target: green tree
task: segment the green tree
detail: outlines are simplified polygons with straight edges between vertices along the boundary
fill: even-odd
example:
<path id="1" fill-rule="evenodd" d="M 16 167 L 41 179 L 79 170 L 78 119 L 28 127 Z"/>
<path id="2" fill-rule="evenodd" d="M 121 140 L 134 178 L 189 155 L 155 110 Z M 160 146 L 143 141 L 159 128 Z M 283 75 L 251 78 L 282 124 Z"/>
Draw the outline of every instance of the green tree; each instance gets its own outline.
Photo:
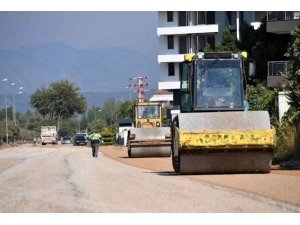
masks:
<path id="1" fill-rule="evenodd" d="M 43 87 L 42 89 L 38 89 L 33 95 L 32 93 L 30 103 L 34 108 L 36 108 L 41 115 L 44 116 L 44 117 L 48 115 L 52 121 L 53 117 L 54 119 L 54 104 L 53 93 L 51 89 L 47 89 Z"/>
<path id="2" fill-rule="evenodd" d="M 12 107 L 8 107 L 7 110 L 7 116 L 8 120 L 12 120 L 13 119 L 12 112 Z M 6 116 L 6 110 L 5 108 L 1 110 L 0 113 L 0 120 L 5 120 Z"/>
<path id="3" fill-rule="evenodd" d="M 117 117 L 120 118 L 132 118 L 133 116 L 133 106 L 134 102 L 131 100 L 127 100 L 122 102 L 121 103 L 119 106 L 118 112 L 117 113 Z"/>
<path id="4" fill-rule="evenodd" d="M 204 48 L 204 52 L 218 52 L 235 51 L 240 51 L 238 47 L 237 48 L 237 43 L 238 43 L 235 35 L 231 33 L 229 29 L 226 27 L 223 32 L 222 37 L 222 41 L 216 44 L 215 48 L 212 48 L 208 42 Z"/>
<path id="5" fill-rule="evenodd" d="M 80 89 L 71 84 L 68 80 L 63 80 L 51 84 L 48 89 L 45 88 L 39 89 L 31 96 L 31 100 L 30 102 L 33 107 L 38 110 L 39 113 L 44 116 L 49 116 L 51 121 L 55 118 L 57 125 L 59 131 L 59 129 L 61 120 L 69 118 L 76 113 L 80 114 L 86 111 L 87 106 L 85 97 L 78 93 Z"/>
<path id="6" fill-rule="evenodd" d="M 243 21 L 241 24 L 240 29 L 240 41 L 238 42 L 238 46 L 240 50 L 247 51 L 249 55 L 250 54 L 251 54 L 252 47 L 256 44 L 258 40 L 257 33 L 258 31 L 255 30 L 254 27 L 247 23 L 248 22 Z"/>
<path id="7" fill-rule="evenodd" d="M 9 121 L 8 124 L 8 130 L 9 142 L 15 143 L 14 142 L 14 141 L 20 138 L 20 127 L 16 126 L 13 121 Z"/>
<path id="8" fill-rule="evenodd" d="M 280 127 L 282 131 L 282 139 L 284 150 L 287 149 L 287 145 L 291 150 L 288 152 L 292 152 L 293 158 L 300 161 L 300 26 L 299 24 L 292 33 L 292 40 L 290 46 L 289 46 L 285 55 L 289 60 L 288 69 L 286 73 L 282 75 L 287 79 L 287 83 L 288 84 L 284 85 L 289 103 L 290 107 L 283 118 L 282 122 Z"/>
<path id="9" fill-rule="evenodd" d="M 248 85 L 247 88 L 247 93 L 246 99 L 249 103 L 249 109 L 252 110 L 264 110 L 269 111 L 269 113 L 275 116 L 275 106 L 274 102 L 277 95 L 277 90 L 273 90 L 267 87 L 268 86 L 264 83 L 259 83 L 255 85 Z"/>
<path id="10" fill-rule="evenodd" d="M 73 119 L 68 119 L 66 120 L 61 123 L 61 126 L 58 132 L 58 133 L 60 137 L 69 136 L 69 137 L 73 136 L 76 132 L 76 126 L 77 124 L 75 120 Z"/>
<path id="11" fill-rule="evenodd" d="M 106 123 L 110 128 L 113 132 L 115 130 L 116 126 L 117 113 L 119 108 L 119 106 L 118 102 L 114 99 L 108 99 L 104 104 L 102 110 L 103 116 Z"/>
<path id="12" fill-rule="evenodd" d="M 286 52 L 287 47 L 290 40 L 290 34 L 280 34 L 280 35 L 272 33 L 266 31 L 266 17 L 261 22 L 259 29 L 255 30 L 252 26 L 245 22 L 242 23 L 240 31 L 240 42 L 238 42 L 238 48 L 244 51 L 248 51 L 248 58 L 255 60 L 256 64 L 256 80 L 259 82 L 263 82 L 267 79 L 268 69 L 267 65 L 269 61 L 276 60 L 274 61 L 287 60 L 284 56 Z M 255 82 L 252 83 L 255 84 Z"/>
<path id="13" fill-rule="evenodd" d="M 239 48 L 237 46 L 237 40 L 235 35 L 231 33 L 229 29 L 226 27 L 223 32 L 222 37 L 222 41 L 216 45 L 216 49 L 218 52 L 227 51 L 239 51 Z"/>
<path id="14" fill-rule="evenodd" d="M 285 55 L 289 60 L 288 68 L 287 73 L 283 74 L 283 75 L 288 81 L 286 85 L 285 84 L 285 88 L 287 92 L 287 96 L 289 103 L 290 107 L 289 111 L 291 122 L 294 124 L 298 124 L 299 127 L 300 117 L 300 25 L 298 25 L 296 29 L 292 32 L 292 39 L 291 44 L 288 49 L 286 54 Z"/>
<path id="15" fill-rule="evenodd" d="M 91 131 L 95 130 L 102 131 L 105 127 L 106 129 L 107 125 L 106 122 L 102 119 L 96 119 L 98 120 L 94 120 L 88 124 L 88 130 Z"/>
<path id="16" fill-rule="evenodd" d="M 87 113 L 87 117 L 88 121 L 98 120 L 96 119 L 100 118 L 103 118 L 103 113 L 101 107 L 98 106 L 94 106 L 88 110 Z"/>

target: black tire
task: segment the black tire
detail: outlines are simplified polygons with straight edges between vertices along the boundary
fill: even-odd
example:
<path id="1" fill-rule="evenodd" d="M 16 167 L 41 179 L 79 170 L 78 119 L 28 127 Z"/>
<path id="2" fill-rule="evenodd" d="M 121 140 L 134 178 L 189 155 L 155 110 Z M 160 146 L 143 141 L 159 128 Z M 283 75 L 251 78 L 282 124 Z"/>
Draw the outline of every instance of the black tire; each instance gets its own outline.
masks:
<path id="1" fill-rule="evenodd" d="M 171 148 L 172 158 L 172 162 L 173 168 L 176 173 L 180 173 L 180 156 L 175 156 L 174 152 L 175 150 L 177 139 L 176 141 L 175 132 L 175 128 L 178 128 L 178 117 L 176 116 L 173 121 L 172 126 L 172 133 L 171 131 L 172 137 Z"/>
<path id="2" fill-rule="evenodd" d="M 130 130 L 128 131 L 127 142 L 128 156 L 130 159 L 132 157 L 131 153 L 130 140 Z"/>
<path id="3" fill-rule="evenodd" d="M 131 158 L 132 157 L 131 154 L 131 149 L 129 141 L 127 142 L 128 152 L 128 157 Z"/>

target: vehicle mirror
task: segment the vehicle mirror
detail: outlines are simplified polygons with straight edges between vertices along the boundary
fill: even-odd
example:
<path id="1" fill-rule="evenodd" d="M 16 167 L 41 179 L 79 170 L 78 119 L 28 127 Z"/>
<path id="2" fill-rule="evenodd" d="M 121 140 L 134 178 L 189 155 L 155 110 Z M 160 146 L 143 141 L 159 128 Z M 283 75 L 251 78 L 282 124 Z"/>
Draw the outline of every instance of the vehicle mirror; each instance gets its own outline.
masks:
<path id="1" fill-rule="evenodd" d="M 181 90 L 184 91 L 189 91 L 189 78 L 190 68 L 189 63 L 183 63 L 182 66 L 182 72 L 183 70 L 181 77 Z"/>
<path id="2" fill-rule="evenodd" d="M 250 77 L 254 77 L 256 72 L 256 67 L 255 62 L 250 62 L 249 65 L 249 75 Z"/>

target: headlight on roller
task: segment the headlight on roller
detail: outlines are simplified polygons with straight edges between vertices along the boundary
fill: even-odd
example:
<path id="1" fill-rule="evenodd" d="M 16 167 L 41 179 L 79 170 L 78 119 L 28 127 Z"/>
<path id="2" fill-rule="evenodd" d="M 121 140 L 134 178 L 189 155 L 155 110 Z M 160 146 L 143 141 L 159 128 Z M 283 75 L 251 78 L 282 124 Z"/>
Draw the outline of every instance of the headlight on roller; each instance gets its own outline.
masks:
<path id="1" fill-rule="evenodd" d="M 160 123 L 158 121 L 156 124 L 156 127 L 160 127 Z"/>

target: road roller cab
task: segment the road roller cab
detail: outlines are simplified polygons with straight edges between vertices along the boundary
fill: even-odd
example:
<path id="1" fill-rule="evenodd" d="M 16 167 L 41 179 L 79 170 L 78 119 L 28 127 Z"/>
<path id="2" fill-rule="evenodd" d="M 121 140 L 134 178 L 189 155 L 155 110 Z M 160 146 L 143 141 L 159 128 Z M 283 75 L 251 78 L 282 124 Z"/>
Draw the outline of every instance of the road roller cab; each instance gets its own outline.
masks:
<path id="1" fill-rule="evenodd" d="M 196 55 L 186 55 L 181 78 L 181 84 L 180 97 L 181 103 L 180 108 L 181 112 L 174 119 L 172 123 L 172 159 L 174 171 L 184 174 L 225 173 L 264 172 L 269 172 L 271 167 L 271 161 L 275 144 L 275 131 L 271 128 L 269 114 L 265 111 L 244 111 L 244 67 L 246 54 L 234 53 L 229 53 L 199 53 Z M 254 68 L 251 63 L 248 68 Z"/>
<path id="2" fill-rule="evenodd" d="M 170 127 L 162 127 L 162 110 L 160 102 L 139 102 L 134 105 L 134 128 L 130 128 L 128 135 L 128 155 L 131 159 L 131 157 L 168 157 L 171 155 L 171 142 Z"/>
<path id="3" fill-rule="evenodd" d="M 162 125 L 162 120 L 161 113 L 162 115 L 161 106 L 159 102 L 142 102 L 140 103 L 136 103 L 134 109 L 134 121 L 135 127 L 140 128 L 148 128 L 161 127 Z"/>

